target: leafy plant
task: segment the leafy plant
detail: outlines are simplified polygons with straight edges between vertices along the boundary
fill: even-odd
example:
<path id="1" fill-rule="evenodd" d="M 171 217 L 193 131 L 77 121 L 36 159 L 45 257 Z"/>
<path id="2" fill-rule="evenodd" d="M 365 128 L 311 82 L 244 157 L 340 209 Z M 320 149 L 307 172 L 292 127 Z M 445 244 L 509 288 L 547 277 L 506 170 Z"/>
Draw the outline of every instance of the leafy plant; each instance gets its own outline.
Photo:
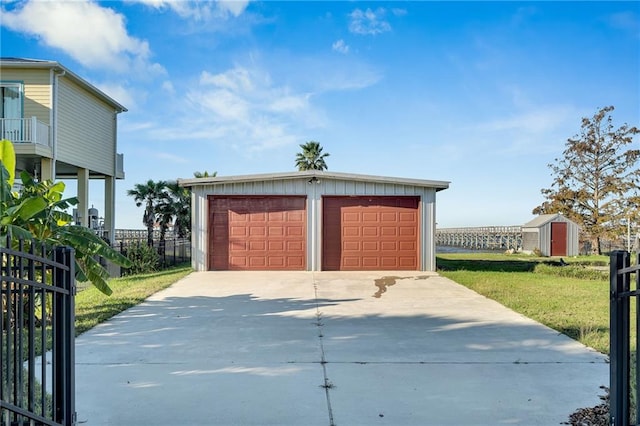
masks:
<path id="1" fill-rule="evenodd" d="M 22 188 L 19 192 L 11 192 L 12 182 L 11 178 L 15 173 L 15 155 L 11 141 L 1 140 L 0 148 L 0 244 L 6 244 L 7 236 L 11 236 L 12 244 L 17 244 L 18 239 L 33 240 L 51 247 L 58 246 L 71 246 L 75 251 L 75 269 L 76 279 L 80 281 L 89 281 L 105 294 L 112 294 L 107 282 L 110 277 L 97 258 L 101 257 L 123 267 L 129 267 L 130 261 L 115 250 L 89 229 L 71 224 L 73 217 L 65 211 L 78 203 L 76 198 L 63 198 L 65 186 L 63 182 L 54 182 L 50 180 L 38 182 L 24 170 L 21 174 Z"/>
<path id="2" fill-rule="evenodd" d="M 124 275 L 130 275 L 134 274 L 154 272 L 158 269 L 160 258 L 154 247 L 144 244 L 139 241 L 135 241 L 126 250 L 125 256 L 130 260 L 130 266 L 124 271 Z"/>

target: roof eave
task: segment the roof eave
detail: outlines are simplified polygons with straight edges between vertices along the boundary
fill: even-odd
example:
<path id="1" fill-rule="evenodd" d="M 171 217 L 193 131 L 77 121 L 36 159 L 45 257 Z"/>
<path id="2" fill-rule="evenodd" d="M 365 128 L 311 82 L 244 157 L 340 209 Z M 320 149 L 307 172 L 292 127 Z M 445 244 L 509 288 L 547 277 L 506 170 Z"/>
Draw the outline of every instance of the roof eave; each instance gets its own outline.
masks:
<path id="1" fill-rule="evenodd" d="M 345 173 L 312 170 L 310 171 L 303 171 L 245 175 L 215 177 L 178 179 L 179 186 L 188 187 L 223 184 L 228 183 L 259 181 L 292 180 L 312 177 L 339 180 L 348 180 L 365 182 L 384 183 L 389 183 L 434 188 L 439 191 L 449 188 L 450 182 L 446 181 L 423 180 L 407 178 L 403 178 Z"/>

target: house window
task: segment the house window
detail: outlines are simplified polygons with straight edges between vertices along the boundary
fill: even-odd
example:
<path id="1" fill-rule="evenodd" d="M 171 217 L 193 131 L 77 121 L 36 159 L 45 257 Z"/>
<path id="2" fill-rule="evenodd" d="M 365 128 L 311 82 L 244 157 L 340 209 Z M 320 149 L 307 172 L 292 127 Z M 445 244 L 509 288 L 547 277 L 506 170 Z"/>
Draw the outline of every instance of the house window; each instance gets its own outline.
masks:
<path id="1" fill-rule="evenodd" d="M 17 141 L 21 140 L 22 126 L 22 107 L 23 103 L 22 94 L 22 83 L 18 83 L 0 82 L 0 136 L 4 139 L 8 139 L 13 141 Z"/>

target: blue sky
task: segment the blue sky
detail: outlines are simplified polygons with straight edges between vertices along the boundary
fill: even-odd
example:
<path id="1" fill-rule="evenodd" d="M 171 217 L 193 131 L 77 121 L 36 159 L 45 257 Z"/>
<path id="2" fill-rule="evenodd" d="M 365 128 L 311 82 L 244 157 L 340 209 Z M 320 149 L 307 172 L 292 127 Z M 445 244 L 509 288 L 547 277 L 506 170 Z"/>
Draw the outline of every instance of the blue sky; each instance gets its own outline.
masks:
<path id="1" fill-rule="evenodd" d="M 450 189 L 438 193 L 437 218 L 439 227 L 523 224 L 532 218 L 531 210 L 543 201 L 539 190 L 552 184 L 548 164 L 562 153 L 566 139 L 579 133 L 581 117 L 592 116 L 600 106 L 615 105 L 614 122 L 640 126 L 640 2 L 294 2 L 252 1 L 202 2 L 151 0 L 114 2 L 77 1 L 55 2 L 2 0 L 1 55 L 58 61 L 130 109 L 119 116 L 119 151 L 125 154 L 126 179 L 117 183 L 117 228 L 142 228 L 142 213 L 125 191 L 149 179 L 160 180 L 191 177 L 194 171 L 217 171 L 219 176 L 292 171 L 299 144 L 316 139 L 330 155 L 327 162 L 331 171 L 451 181 Z M 90 204 L 103 209 L 102 183 L 91 185 Z"/>

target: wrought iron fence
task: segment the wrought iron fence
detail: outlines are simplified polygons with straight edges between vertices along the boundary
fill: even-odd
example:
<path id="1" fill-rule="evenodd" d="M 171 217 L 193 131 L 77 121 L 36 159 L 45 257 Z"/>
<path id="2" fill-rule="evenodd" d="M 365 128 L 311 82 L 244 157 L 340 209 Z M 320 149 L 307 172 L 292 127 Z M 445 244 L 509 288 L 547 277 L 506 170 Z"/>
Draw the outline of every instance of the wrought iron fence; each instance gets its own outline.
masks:
<path id="1" fill-rule="evenodd" d="M 635 297 L 636 305 L 636 330 L 640 330 L 640 255 L 637 256 L 635 265 L 631 267 L 630 254 L 626 251 L 613 251 L 610 256 L 610 409 L 609 414 L 611 426 L 629 426 L 633 416 L 640 420 L 640 407 L 635 400 L 632 405 L 631 395 L 640 395 L 637 388 L 640 383 L 640 357 L 631 357 L 630 344 L 631 337 L 630 318 L 631 297 Z M 631 291 L 631 274 L 635 274 L 635 289 Z M 636 351 L 640 344 L 639 335 L 636 331 Z M 634 377 L 631 377 L 631 371 L 635 371 Z M 631 362 L 635 363 L 635 368 L 632 368 Z"/>
<path id="2" fill-rule="evenodd" d="M 158 267 L 162 268 L 166 268 L 184 263 L 191 262 L 191 243 L 189 239 L 183 238 L 173 238 L 160 241 L 154 241 L 153 248 L 158 255 Z M 126 255 L 129 248 L 140 244 L 147 245 L 146 237 L 144 240 L 136 239 L 121 240 L 117 242 L 115 248 Z"/>
<path id="3" fill-rule="evenodd" d="M 0 319 L 0 424 L 8 426 L 36 425 L 69 426 L 76 424 L 75 401 L 75 338 L 74 311 L 75 283 L 74 250 L 67 247 L 61 247 L 50 250 L 42 245 L 28 241 L 11 242 L 8 238 L 6 247 L 0 247 L 1 292 Z"/>

